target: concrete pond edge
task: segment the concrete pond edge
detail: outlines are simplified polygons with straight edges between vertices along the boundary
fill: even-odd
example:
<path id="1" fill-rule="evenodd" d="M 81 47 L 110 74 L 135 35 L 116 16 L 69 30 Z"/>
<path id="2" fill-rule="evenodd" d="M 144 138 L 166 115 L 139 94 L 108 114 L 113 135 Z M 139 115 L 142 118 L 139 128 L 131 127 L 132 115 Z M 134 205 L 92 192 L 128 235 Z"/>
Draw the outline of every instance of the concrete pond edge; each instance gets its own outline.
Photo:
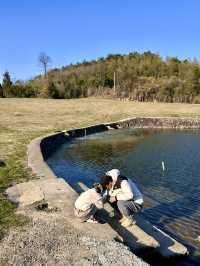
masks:
<path id="1" fill-rule="evenodd" d="M 48 165 L 46 161 L 61 145 L 74 138 L 83 137 L 87 135 L 93 134 L 115 129 L 126 128 L 178 129 L 200 129 L 200 119 L 196 118 L 163 117 L 162 117 L 133 117 L 114 122 L 93 125 L 86 127 L 57 132 L 41 137 L 34 139 L 28 146 L 27 154 L 28 160 L 28 165 L 36 175 L 38 179 L 24 183 L 19 184 L 12 187 L 8 188 L 6 192 L 8 197 L 11 201 L 17 203 L 21 207 L 27 206 L 35 203 L 36 202 L 47 201 L 50 208 L 60 209 L 64 208 L 71 218 L 71 222 L 76 228 L 80 227 L 74 223 L 73 210 L 74 201 L 77 196 L 77 192 L 73 190 L 71 186 L 62 178 L 57 177 Z M 149 231 L 154 231 L 159 230 L 155 233 L 156 237 L 155 239 L 150 238 L 151 246 L 157 248 L 160 244 L 158 240 L 161 237 L 157 235 L 162 233 L 161 239 L 167 237 L 167 243 L 173 240 L 173 244 L 166 249 L 160 250 L 160 254 L 164 257 L 173 257 L 181 255 L 188 255 L 188 251 L 187 248 L 160 230 L 153 226 L 150 228 L 147 222 L 142 220 L 141 225 Z M 101 237 L 113 239 L 116 235 L 114 231 L 108 236 L 109 229 L 105 226 L 101 228 Z M 86 226 L 84 230 L 90 230 L 90 226 Z M 135 249 L 138 243 L 132 247 L 131 248 Z M 164 244 L 165 246 L 166 239 L 164 239 Z M 130 235 L 131 231 L 127 233 Z"/>

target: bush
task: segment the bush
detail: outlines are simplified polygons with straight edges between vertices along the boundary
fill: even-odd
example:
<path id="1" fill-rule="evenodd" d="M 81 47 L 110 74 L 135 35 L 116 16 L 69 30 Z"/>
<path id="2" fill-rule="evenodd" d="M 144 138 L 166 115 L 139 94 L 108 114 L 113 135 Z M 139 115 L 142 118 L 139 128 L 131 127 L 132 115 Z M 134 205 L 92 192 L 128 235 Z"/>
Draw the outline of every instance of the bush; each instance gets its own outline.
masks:
<path id="1" fill-rule="evenodd" d="M 59 99 L 60 98 L 59 91 L 55 84 L 52 82 L 48 85 L 48 96 L 51 98 L 55 99 Z"/>

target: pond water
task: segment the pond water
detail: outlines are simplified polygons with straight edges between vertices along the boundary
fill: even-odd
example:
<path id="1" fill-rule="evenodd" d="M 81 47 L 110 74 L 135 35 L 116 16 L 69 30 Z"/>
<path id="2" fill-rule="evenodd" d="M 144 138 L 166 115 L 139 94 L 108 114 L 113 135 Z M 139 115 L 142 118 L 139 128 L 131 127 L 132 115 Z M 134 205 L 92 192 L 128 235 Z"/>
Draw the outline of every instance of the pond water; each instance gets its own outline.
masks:
<path id="1" fill-rule="evenodd" d="M 132 179 L 136 182 L 143 193 L 145 198 L 145 205 L 144 214 L 147 219 L 182 242 L 188 244 L 196 262 L 200 253 L 200 243 L 197 239 L 200 234 L 200 131 L 170 131 L 131 129 L 124 129 L 122 130 L 114 130 L 75 139 L 65 144 L 55 153 L 48 159 L 48 163 L 57 176 L 62 177 L 77 190 L 80 181 L 90 186 L 95 182 L 99 180 L 99 177 L 112 168 L 119 168 L 122 174 Z M 165 165 L 165 172 L 162 168 L 162 160 Z M 193 265 L 191 260 L 184 265 Z"/>

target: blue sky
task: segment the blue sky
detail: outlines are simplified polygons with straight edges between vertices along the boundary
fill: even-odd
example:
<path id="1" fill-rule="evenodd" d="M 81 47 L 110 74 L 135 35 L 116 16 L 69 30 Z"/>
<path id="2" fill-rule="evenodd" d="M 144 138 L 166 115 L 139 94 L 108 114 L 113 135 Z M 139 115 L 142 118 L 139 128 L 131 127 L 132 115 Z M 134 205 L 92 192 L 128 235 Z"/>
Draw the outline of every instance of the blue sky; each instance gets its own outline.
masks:
<path id="1" fill-rule="evenodd" d="M 0 0 L 0 80 L 4 70 L 9 70 L 13 79 L 28 79 L 40 73 L 40 68 L 37 61 L 39 52 L 46 52 L 52 59 L 51 67 L 60 67 L 70 63 L 74 63 L 78 61 L 94 59 L 104 56 L 110 53 L 128 53 L 132 51 L 142 52 L 148 50 L 159 53 L 163 56 L 177 56 L 181 58 L 195 58 L 200 59 L 200 0 L 194 0 L 98 0 L 4 0 Z"/>

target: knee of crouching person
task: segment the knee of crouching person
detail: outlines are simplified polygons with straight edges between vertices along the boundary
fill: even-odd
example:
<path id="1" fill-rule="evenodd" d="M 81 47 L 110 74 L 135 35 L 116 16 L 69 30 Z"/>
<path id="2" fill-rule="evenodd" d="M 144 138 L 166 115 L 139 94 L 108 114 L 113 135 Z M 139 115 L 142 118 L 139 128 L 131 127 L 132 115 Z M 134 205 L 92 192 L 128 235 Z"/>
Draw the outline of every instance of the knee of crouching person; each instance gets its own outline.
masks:
<path id="1" fill-rule="evenodd" d="M 119 200 L 118 202 L 117 200 L 117 205 L 120 211 L 121 210 L 125 209 L 125 207 L 126 201 Z"/>

